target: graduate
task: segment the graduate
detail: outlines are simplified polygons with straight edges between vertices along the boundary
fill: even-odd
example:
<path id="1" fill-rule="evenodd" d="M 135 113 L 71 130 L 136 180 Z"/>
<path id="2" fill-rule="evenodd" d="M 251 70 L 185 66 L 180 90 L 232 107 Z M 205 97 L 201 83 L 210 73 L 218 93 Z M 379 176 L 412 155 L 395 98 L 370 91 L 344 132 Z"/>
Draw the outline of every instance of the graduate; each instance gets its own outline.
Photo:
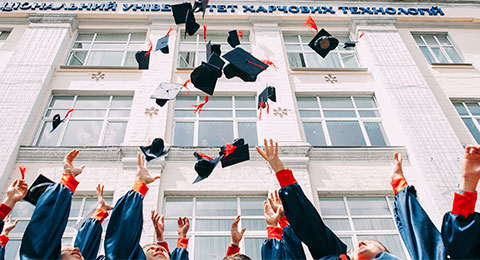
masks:
<path id="1" fill-rule="evenodd" d="M 402 170 L 402 162 L 401 155 L 394 153 L 394 166 L 391 184 L 395 195 L 394 212 L 396 223 L 401 236 L 412 259 L 446 259 L 445 247 L 440 233 L 430 219 L 419 203 L 416 197 L 416 192 L 414 186 L 408 186 Z"/>
<path id="2" fill-rule="evenodd" d="M 347 247 L 323 222 L 315 208 L 305 195 L 293 175 L 292 171 L 284 168 L 283 164 L 278 157 L 278 144 L 273 145 L 272 139 L 269 146 L 266 139 L 264 140 L 265 150 L 263 151 L 258 147 L 255 148 L 263 158 L 267 160 L 270 165 L 275 172 L 281 187 L 279 194 L 282 201 L 286 217 L 298 238 L 307 245 L 311 254 L 314 259 L 355 259 L 400 259 L 390 254 L 387 249 L 378 241 L 371 239 L 360 241 L 357 248 L 349 255 L 347 255 Z"/>
<path id="3" fill-rule="evenodd" d="M 160 216 L 156 211 L 152 210 L 151 213 L 151 217 L 155 230 L 157 242 L 153 244 L 148 244 L 143 246 L 143 249 L 148 260 L 158 259 L 173 260 L 188 260 L 188 253 L 187 249 L 188 245 L 188 239 L 186 236 L 190 226 L 188 218 L 184 217 L 179 217 L 177 221 L 178 226 L 177 228 L 178 238 L 176 247 L 171 254 L 169 249 L 168 244 L 165 240 L 163 235 L 165 226 L 164 221 L 164 215 Z"/>
<path id="4" fill-rule="evenodd" d="M 61 250 L 61 239 L 67 223 L 70 210 L 72 197 L 79 183 L 75 178 L 83 172 L 85 164 L 78 168 L 73 166 L 73 161 L 80 151 L 73 150 L 67 154 L 63 161 L 64 173 L 62 176 L 60 183 L 50 184 L 38 199 L 36 207 L 23 235 L 20 251 L 20 259 L 84 259 L 77 248 Z"/>
<path id="5" fill-rule="evenodd" d="M 467 146 L 465 149 L 465 160 L 463 164 L 462 175 L 462 179 L 458 191 L 454 194 L 454 198 L 452 211 L 448 212 L 444 215 L 442 229 L 442 236 L 446 249 L 446 253 L 453 259 L 480 259 L 480 214 L 474 211 L 477 198 L 477 194 L 476 190 L 478 182 L 480 178 L 480 146 Z"/>
<path id="6" fill-rule="evenodd" d="M 240 231 L 238 231 L 238 226 L 240 219 L 240 215 L 238 215 L 233 222 L 231 226 L 231 242 L 227 250 L 226 256 L 225 256 L 223 260 L 251 260 L 251 258 L 243 254 L 239 253 L 240 249 L 239 244 L 242 239 L 244 234 L 246 230 L 246 228 L 244 228 Z"/>
<path id="7" fill-rule="evenodd" d="M 264 215 L 267 223 L 268 239 L 265 240 L 262 246 L 262 260 L 301 260 L 306 258 L 301 242 L 295 234 L 288 221 L 284 213 L 283 205 L 277 190 L 269 195 L 268 201 L 264 201 Z"/>
<path id="8" fill-rule="evenodd" d="M 9 240 L 8 236 L 11 230 L 13 230 L 16 226 L 18 222 L 18 219 L 14 221 L 12 219 L 12 215 L 8 216 L 10 217 L 5 218 L 2 231 L 0 235 L 0 260 L 4 260 L 5 258 L 5 248 Z"/>

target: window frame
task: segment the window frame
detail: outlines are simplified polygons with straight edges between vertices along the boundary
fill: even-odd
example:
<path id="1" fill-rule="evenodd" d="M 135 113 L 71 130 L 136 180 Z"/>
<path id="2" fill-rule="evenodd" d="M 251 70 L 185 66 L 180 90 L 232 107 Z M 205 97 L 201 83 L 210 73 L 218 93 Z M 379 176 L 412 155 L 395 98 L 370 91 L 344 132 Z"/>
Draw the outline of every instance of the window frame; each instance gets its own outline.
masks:
<path id="1" fill-rule="evenodd" d="M 455 107 L 455 103 L 456 104 L 460 103 L 466 111 L 468 115 L 460 115 L 460 112 L 455 108 L 456 111 L 458 115 L 467 129 L 469 133 L 472 137 L 477 143 L 480 143 L 480 139 L 478 142 L 475 137 L 466 124 L 463 120 L 464 119 L 471 119 L 478 132 L 480 132 L 480 122 L 478 122 L 480 119 L 480 115 L 474 116 L 469 107 L 465 104 L 468 103 L 478 103 L 476 104 L 480 106 L 480 101 L 476 100 L 451 100 L 453 106 Z"/>
<path id="2" fill-rule="evenodd" d="M 465 59 L 452 40 L 448 33 L 434 32 L 412 32 L 412 35 L 417 46 L 420 50 L 427 61 L 429 63 L 433 65 L 436 64 L 465 64 Z M 447 63 L 440 62 L 436 54 L 432 50 L 432 48 L 427 42 L 424 38 L 424 36 L 432 36 L 437 44 L 440 50 L 443 55 L 448 61 Z M 460 62 L 454 62 L 448 53 L 445 51 L 444 46 L 452 47 L 458 55 L 461 60 Z M 431 55 L 435 61 L 430 63 L 428 59 L 422 51 L 420 47 L 426 47 Z M 440 42 L 437 37 L 445 36 L 450 43 L 450 45 L 445 45 Z M 420 37 L 422 44 L 418 43 L 415 39 L 416 36 Z"/>
<path id="3" fill-rule="evenodd" d="M 3 46 L 8 39 L 9 35 L 10 37 L 11 31 L 7 30 L 0 30 L 0 37 L 2 37 L 2 33 L 4 36 L 6 33 L 6 38 L 4 39 L 0 39 L 0 48 L 3 47 Z"/>

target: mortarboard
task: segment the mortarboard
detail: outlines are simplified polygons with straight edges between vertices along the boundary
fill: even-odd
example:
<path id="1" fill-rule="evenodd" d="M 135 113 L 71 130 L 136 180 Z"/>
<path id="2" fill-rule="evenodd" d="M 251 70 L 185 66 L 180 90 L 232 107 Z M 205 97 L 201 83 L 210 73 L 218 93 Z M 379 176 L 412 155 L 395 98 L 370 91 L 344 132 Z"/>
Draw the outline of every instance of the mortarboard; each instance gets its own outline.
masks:
<path id="1" fill-rule="evenodd" d="M 139 66 L 139 70 L 148 70 L 149 66 L 149 62 L 150 52 L 148 51 L 137 51 L 137 52 L 135 55 L 136 61 L 138 62 Z"/>
<path id="2" fill-rule="evenodd" d="M 24 199 L 26 201 L 36 206 L 37 202 L 40 197 L 48 187 L 52 184 L 54 184 L 54 182 L 46 177 L 44 175 L 40 174 L 33 183 L 28 190 L 27 194 Z"/>
<path id="3" fill-rule="evenodd" d="M 252 82 L 256 81 L 257 75 L 261 72 L 267 69 L 269 66 L 259 60 L 243 49 L 238 47 L 221 56 L 230 62 L 224 69 L 225 76 L 229 79 L 236 76 L 240 77 L 244 81 L 248 82 Z"/>
<path id="4" fill-rule="evenodd" d="M 174 16 L 175 24 L 182 24 L 186 22 L 186 20 L 187 14 L 189 10 L 192 10 L 192 6 L 190 3 L 186 2 L 180 4 L 176 4 L 171 6 L 173 15 Z"/>
<path id="5" fill-rule="evenodd" d="M 208 5 L 209 0 L 195 0 L 193 7 L 193 12 L 203 12 L 202 18 L 204 18 L 205 13 L 207 8 L 207 3 Z"/>
<path id="6" fill-rule="evenodd" d="M 52 119 L 52 129 L 50 131 L 51 134 L 60 124 L 61 123 L 67 118 L 70 113 L 74 111 L 74 109 L 70 109 L 67 113 L 64 119 L 61 119 L 60 115 L 59 114 L 55 114 Z"/>
<path id="7" fill-rule="evenodd" d="M 169 148 L 165 147 L 164 142 L 162 138 L 155 138 L 150 146 L 140 146 L 141 151 L 145 154 L 145 159 L 149 162 L 155 159 L 157 159 L 168 155 L 168 149 Z"/>
<path id="8" fill-rule="evenodd" d="M 204 62 L 198 67 L 190 74 L 191 81 L 195 87 L 201 90 L 210 95 L 213 95 L 217 79 L 221 77 L 222 73 L 222 69 L 225 62 L 215 53 L 212 53 L 207 63 Z"/>
<path id="9" fill-rule="evenodd" d="M 221 147 L 220 155 L 224 155 L 225 156 L 221 159 L 222 167 L 223 168 L 242 162 L 250 159 L 249 154 L 249 149 L 248 144 L 245 144 L 243 138 L 236 138 L 232 144 L 227 144 Z"/>
<path id="10" fill-rule="evenodd" d="M 237 31 L 238 30 L 233 30 L 228 32 L 229 34 L 227 41 L 232 48 L 234 48 L 238 45 L 240 45 L 239 37 Z"/>
<path id="11" fill-rule="evenodd" d="M 263 108 L 262 103 L 265 104 L 268 102 L 268 99 L 273 100 L 271 101 L 276 102 L 276 97 L 275 88 L 272 86 L 267 86 L 262 92 L 262 93 L 258 95 L 258 104 L 257 109 L 262 108 Z"/>
<path id="12" fill-rule="evenodd" d="M 201 26 L 197 23 L 196 22 L 194 14 L 192 10 L 191 9 L 187 11 L 187 13 L 185 25 L 185 36 L 187 34 L 191 36 L 195 34 L 195 33 L 200 27 Z"/>
<path id="13" fill-rule="evenodd" d="M 167 34 L 167 35 L 159 39 L 158 39 L 155 50 L 156 51 L 160 50 L 162 53 L 167 54 L 169 53 L 168 41 L 169 39 L 169 34 Z"/>
<path id="14" fill-rule="evenodd" d="M 330 34 L 325 30 L 322 28 L 309 43 L 308 45 L 316 52 L 321 56 L 325 58 L 330 51 L 335 49 L 338 45 L 339 41 Z"/>
<path id="15" fill-rule="evenodd" d="M 152 99 L 156 99 L 156 103 L 161 107 L 162 107 L 166 104 L 168 100 L 171 100 L 175 98 L 180 92 L 183 87 L 183 84 L 162 82 L 152 94 L 150 98 Z"/>
<path id="16" fill-rule="evenodd" d="M 212 53 L 216 53 L 219 57 L 221 54 L 221 45 L 219 44 L 212 44 L 210 40 L 206 45 L 206 54 L 207 60 L 211 55 Z"/>
<path id="17" fill-rule="evenodd" d="M 196 179 L 194 180 L 193 184 L 198 182 L 209 177 L 212 172 L 217 165 L 224 156 L 222 155 L 214 159 L 205 155 L 205 154 L 199 152 L 195 152 L 194 155 L 197 159 L 197 163 L 195 164 L 194 168 L 198 175 Z"/>
<path id="18" fill-rule="evenodd" d="M 346 41 L 344 44 L 344 48 L 348 48 L 350 47 L 354 48 L 356 45 L 357 41 Z"/>

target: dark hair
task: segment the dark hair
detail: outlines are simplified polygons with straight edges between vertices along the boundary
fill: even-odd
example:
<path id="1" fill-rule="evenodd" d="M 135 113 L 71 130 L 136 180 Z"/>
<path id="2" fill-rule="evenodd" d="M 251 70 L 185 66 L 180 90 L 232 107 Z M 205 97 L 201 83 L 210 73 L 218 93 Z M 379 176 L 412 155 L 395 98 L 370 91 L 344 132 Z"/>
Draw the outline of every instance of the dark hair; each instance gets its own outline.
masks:
<path id="1" fill-rule="evenodd" d="M 222 260 L 251 260 L 251 258 L 243 254 L 237 254 L 233 255 L 227 256 Z"/>

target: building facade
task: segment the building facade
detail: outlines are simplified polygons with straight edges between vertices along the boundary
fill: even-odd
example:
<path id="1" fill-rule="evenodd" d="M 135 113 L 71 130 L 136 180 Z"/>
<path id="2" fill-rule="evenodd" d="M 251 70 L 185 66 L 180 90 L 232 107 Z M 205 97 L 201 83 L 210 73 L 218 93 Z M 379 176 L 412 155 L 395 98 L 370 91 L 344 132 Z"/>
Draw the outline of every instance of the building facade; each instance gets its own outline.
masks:
<path id="1" fill-rule="evenodd" d="M 160 108 L 150 96 L 161 82 L 183 83 L 205 58 L 204 30 L 200 29 L 194 36 L 184 37 L 184 25 L 174 25 L 169 3 L 149 1 L 113 2 L 0 2 L 0 144 L 0 184 L 3 188 L 20 176 L 18 166 L 27 167 L 26 181 L 32 183 L 39 173 L 57 181 L 62 173 L 61 160 L 70 149 L 77 148 L 81 151 L 75 163 L 87 165 L 74 198 L 64 242 L 72 243 L 76 224 L 96 205 L 95 188 L 98 183 L 105 185 L 106 196 L 113 203 L 130 189 L 135 177 L 137 148 L 161 136 L 169 146 L 169 155 L 163 159 L 148 163 L 151 174 L 162 174 L 161 180 L 151 184 L 144 202 L 144 228 L 142 244 L 153 242 L 155 238 L 150 216 L 151 209 L 166 215 L 166 237 L 172 244 L 176 237 L 175 218 L 187 215 L 191 220 L 189 251 L 192 259 L 222 259 L 229 243 L 230 225 L 236 215 L 242 215 L 241 227 L 248 227 L 240 251 L 258 259 L 266 231 L 261 204 L 269 192 L 279 188 L 273 172 L 253 148 L 267 138 L 279 141 L 281 158 L 297 179 L 326 222 L 350 248 L 367 236 L 383 241 L 393 253 L 403 258 L 408 255 L 393 222 L 393 195 L 389 184 L 393 153 L 402 153 L 407 181 L 417 188 L 419 200 L 439 228 L 444 212 L 450 209 L 460 176 L 464 145 L 480 142 L 480 51 L 476 44 L 480 37 L 480 1 L 442 1 L 432 2 L 376 1 L 283 1 L 210 1 L 204 20 L 198 13 L 196 22 L 207 27 L 205 39 L 222 45 L 222 54 L 231 49 L 226 40 L 229 30 L 245 30 L 240 45 L 258 58 L 271 60 L 275 65 L 260 74 L 255 82 L 243 82 L 238 78 L 218 80 L 215 92 L 200 114 L 195 114 L 190 106 L 203 102 L 205 95 L 190 84 L 175 100 Z M 214 157 L 220 146 L 243 136 L 250 146 L 250 160 L 227 168 L 218 167 L 207 180 L 192 185 L 196 177 L 194 152 L 199 151 Z M 341 41 L 340 45 L 323 60 L 307 46 L 313 34 L 304 23 L 310 14 L 319 28 L 324 28 Z M 13 259 L 17 253 L 22 235 L 34 208 L 25 203 L 19 203 L 12 214 L 20 220 L 7 245 L 7 259 Z M 137 50 L 147 50 L 149 39 L 154 43 L 170 29 L 169 54 L 151 51 L 149 70 L 138 70 L 134 55 Z M 264 109 L 260 120 L 256 97 L 268 84 L 276 88 L 277 102 L 269 102 L 269 113 Z M 51 134 L 51 117 L 58 113 L 63 118 L 71 107 L 76 110 Z M 348 40 L 358 41 L 356 48 L 344 48 L 343 43 Z"/>

